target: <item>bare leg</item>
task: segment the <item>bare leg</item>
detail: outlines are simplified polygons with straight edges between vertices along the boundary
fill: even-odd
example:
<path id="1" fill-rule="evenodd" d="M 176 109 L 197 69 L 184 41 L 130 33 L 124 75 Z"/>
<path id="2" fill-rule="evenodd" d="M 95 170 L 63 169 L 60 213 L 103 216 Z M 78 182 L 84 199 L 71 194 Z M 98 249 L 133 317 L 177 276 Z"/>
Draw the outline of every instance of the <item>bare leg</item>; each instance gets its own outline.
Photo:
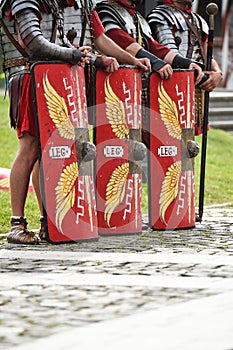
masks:
<path id="1" fill-rule="evenodd" d="M 26 132 L 23 137 L 19 139 L 19 143 L 18 152 L 12 167 L 10 178 L 11 198 L 12 216 L 24 216 L 24 208 L 29 185 L 30 175 L 34 165 L 37 159 L 37 148 L 36 139 L 28 134 Z"/>
<path id="2" fill-rule="evenodd" d="M 33 185 L 37 198 L 39 206 L 41 218 L 40 217 L 40 222 L 41 226 L 39 232 L 39 236 L 41 240 L 46 240 L 45 229 L 44 225 L 43 210 L 43 206 L 41 193 L 40 182 L 39 166 L 39 162 L 38 159 L 34 166 L 32 173 L 32 181 Z"/>
<path id="3" fill-rule="evenodd" d="M 33 185 L 36 195 L 38 202 L 40 213 L 41 216 L 43 216 L 43 211 L 42 200 L 40 187 L 40 183 L 39 166 L 39 162 L 38 159 L 34 166 L 32 173 L 32 181 Z"/>
<path id="4" fill-rule="evenodd" d="M 10 178 L 11 197 L 12 215 L 15 217 L 11 219 L 11 231 L 7 235 L 7 240 L 9 243 L 20 244 L 38 244 L 39 240 L 37 236 L 31 231 L 27 230 L 27 222 L 24 216 L 24 209 L 29 183 L 30 175 L 34 165 L 37 159 L 37 150 L 36 139 L 28 134 L 26 132 L 19 141 L 18 151 L 14 162 L 12 168 Z"/>

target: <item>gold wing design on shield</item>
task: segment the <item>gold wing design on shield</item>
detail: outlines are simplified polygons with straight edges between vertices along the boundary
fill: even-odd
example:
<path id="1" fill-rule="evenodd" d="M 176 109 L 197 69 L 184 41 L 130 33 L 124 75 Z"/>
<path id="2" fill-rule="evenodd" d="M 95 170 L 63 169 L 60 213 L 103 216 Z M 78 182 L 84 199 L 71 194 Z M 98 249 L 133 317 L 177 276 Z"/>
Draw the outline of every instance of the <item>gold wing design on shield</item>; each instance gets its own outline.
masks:
<path id="1" fill-rule="evenodd" d="M 159 106 L 161 117 L 165 125 L 170 136 L 175 138 L 179 140 L 181 140 L 182 134 L 182 130 L 179 123 L 179 119 L 177 107 L 175 103 L 170 97 L 167 93 L 162 84 L 161 82 L 158 87 L 158 96 Z"/>
<path id="2" fill-rule="evenodd" d="M 105 80 L 104 88 L 105 90 L 106 115 L 108 119 L 113 131 L 117 137 L 121 139 L 128 138 L 129 138 L 129 128 L 126 122 L 126 119 L 124 105 L 123 103 L 113 91 L 109 81 L 109 75 Z"/>
<path id="3" fill-rule="evenodd" d="M 75 138 L 75 133 L 74 128 L 69 118 L 67 105 L 66 104 L 64 98 L 57 93 L 57 92 L 52 86 L 49 81 L 47 74 L 46 75 L 43 80 L 43 83 L 44 93 L 48 109 L 50 118 L 52 119 L 55 125 L 59 132 L 60 136 L 70 140 L 74 140 Z"/>
<path id="4" fill-rule="evenodd" d="M 106 198 L 105 207 L 104 218 L 110 228 L 110 220 L 113 212 L 118 205 L 122 202 L 125 195 L 125 191 L 126 183 L 129 172 L 129 163 L 123 163 L 123 164 L 117 167 L 113 172 L 107 185 L 106 192 Z"/>
<path id="5" fill-rule="evenodd" d="M 164 179 L 162 185 L 159 202 L 160 208 L 160 217 L 162 221 L 166 224 L 165 218 L 165 214 L 167 209 L 177 196 L 178 194 L 178 190 L 179 180 L 181 172 L 181 161 L 177 161 L 169 167 L 167 171 Z"/>
<path id="6" fill-rule="evenodd" d="M 78 177 L 78 165 L 76 161 L 68 166 L 64 169 L 61 175 L 58 183 L 55 189 L 56 195 L 56 225 L 58 229 L 62 232 L 62 223 L 65 216 L 68 212 L 74 205 L 75 199 L 75 183 Z"/>

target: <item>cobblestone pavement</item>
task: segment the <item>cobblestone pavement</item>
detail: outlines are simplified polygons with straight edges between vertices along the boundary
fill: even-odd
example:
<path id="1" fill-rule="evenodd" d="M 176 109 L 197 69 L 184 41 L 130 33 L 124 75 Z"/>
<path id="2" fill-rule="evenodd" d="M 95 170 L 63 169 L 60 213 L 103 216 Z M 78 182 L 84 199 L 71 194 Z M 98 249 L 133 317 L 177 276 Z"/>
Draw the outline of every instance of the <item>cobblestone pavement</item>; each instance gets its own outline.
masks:
<path id="1" fill-rule="evenodd" d="M 219 295 L 233 291 L 233 207 L 220 207 L 206 208 L 203 222 L 191 230 L 156 232 L 143 231 L 141 235 L 113 237 L 100 237 L 98 241 L 69 244 L 52 245 L 45 243 L 35 246 L 23 246 L 7 244 L 3 235 L 0 241 L 1 280 L 0 295 L 0 349 L 23 348 L 28 344 L 33 347 L 36 341 L 77 328 L 103 323 L 110 320 L 125 319 L 130 315 L 146 314 L 152 310 L 156 311 L 165 310 L 169 307 L 188 305 L 194 301 L 211 300 Z M 228 348 L 215 348 L 226 350 L 233 349 L 233 334 Z M 206 347 L 202 349 L 214 349 Z"/>

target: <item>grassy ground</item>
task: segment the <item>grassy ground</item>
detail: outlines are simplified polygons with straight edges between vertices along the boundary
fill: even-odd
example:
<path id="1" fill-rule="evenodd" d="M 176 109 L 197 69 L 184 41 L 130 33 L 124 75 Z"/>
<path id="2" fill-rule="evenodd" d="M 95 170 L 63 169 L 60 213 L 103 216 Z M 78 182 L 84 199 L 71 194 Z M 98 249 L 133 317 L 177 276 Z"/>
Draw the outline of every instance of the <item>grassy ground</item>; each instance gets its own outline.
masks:
<path id="1" fill-rule="evenodd" d="M 233 174 L 233 167 L 232 163 L 233 151 L 233 135 L 220 130 L 211 129 L 208 133 L 207 154 L 206 172 L 205 191 L 205 204 L 207 205 L 225 203 L 229 202 L 233 203 L 233 188 L 232 184 Z M 196 197 L 198 197 L 199 186 L 200 162 L 201 157 L 199 155 L 196 160 L 195 168 L 196 174 L 195 173 L 196 181 Z M 201 137 L 198 137 L 197 140 L 200 145 L 201 143 Z"/>
<path id="2" fill-rule="evenodd" d="M 207 162 L 206 169 L 205 194 L 205 205 L 219 204 L 233 202 L 233 185 L 232 187 L 233 169 L 232 163 L 233 155 L 233 135 L 220 130 L 211 129 L 208 134 Z M 0 95 L 0 145 L 1 149 L 0 156 L 0 167 L 10 168 L 14 158 L 18 142 L 14 130 L 9 128 L 8 110 L 9 106 L 8 99 L 4 100 L 2 95 Z M 0 200 L 1 204 L 0 217 L 0 233 L 8 232 L 9 224 L 9 218 L 11 214 L 9 196 L 9 192 L 5 191 L 0 191 Z M 26 214 L 29 219 L 30 217 L 30 228 L 39 228 L 39 213 L 36 202 L 35 195 L 30 193 L 28 196 L 26 206 Z M 196 158 L 195 165 L 196 187 L 196 197 L 198 200 L 199 183 L 200 155 Z M 144 183 L 143 192 L 143 211 L 147 212 L 147 187 Z M 201 137 L 197 137 L 198 144 L 201 144 Z"/>

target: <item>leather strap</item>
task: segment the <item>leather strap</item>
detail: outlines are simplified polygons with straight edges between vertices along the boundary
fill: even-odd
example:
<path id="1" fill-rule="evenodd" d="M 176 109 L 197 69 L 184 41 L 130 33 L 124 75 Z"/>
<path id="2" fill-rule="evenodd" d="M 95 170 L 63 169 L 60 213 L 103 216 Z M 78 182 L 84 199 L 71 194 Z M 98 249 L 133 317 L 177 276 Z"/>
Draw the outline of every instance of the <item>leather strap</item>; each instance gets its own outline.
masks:
<path id="1" fill-rule="evenodd" d="M 197 39 L 199 43 L 202 57 L 203 60 L 203 62 L 205 57 L 204 54 L 202 40 L 199 34 L 196 29 L 190 22 L 188 19 L 181 10 L 174 5 L 172 4 L 170 4 L 168 5 L 176 9 L 183 17 L 192 33 L 194 34 Z"/>
<path id="2" fill-rule="evenodd" d="M 27 53 L 20 45 L 15 39 L 11 33 L 9 31 L 2 18 L 0 18 L 0 23 L 8 38 L 16 48 L 19 51 L 23 57 L 28 58 L 29 58 L 29 57 Z"/>
<path id="3" fill-rule="evenodd" d="M 21 58 L 17 58 L 9 59 L 4 62 L 4 68 L 6 69 L 16 67 L 22 66 L 26 66 L 27 64 L 32 63 L 31 59 L 30 62 L 28 57 L 26 58 L 27 57 L 23 57 Z"/>
<path id="4" fill-rule="evenodd" d="M 182 12 L 183 11 L 180 11 L 184 18 L 187 24 L 191 31 L 197 39 L 199 43 L 202 56 L 202 57 L 204 61 L 204 53 L 203 49 L 202 40 L 199 34 L 196 29 L 188 19 L 189 18 L 186 18 Z"/>
<path id="5" fill-rule="evenodd" d="M 83 4 L 83 1 L 81 1 L 82 9 L 81 8 L 82 14 L 82 29 L 79 42 L 79 47 L 82 47 L 84 42 L 85 34 L 88 21 L 88 16 L 86 6 L 86 2 L 85 0 Z"/>

